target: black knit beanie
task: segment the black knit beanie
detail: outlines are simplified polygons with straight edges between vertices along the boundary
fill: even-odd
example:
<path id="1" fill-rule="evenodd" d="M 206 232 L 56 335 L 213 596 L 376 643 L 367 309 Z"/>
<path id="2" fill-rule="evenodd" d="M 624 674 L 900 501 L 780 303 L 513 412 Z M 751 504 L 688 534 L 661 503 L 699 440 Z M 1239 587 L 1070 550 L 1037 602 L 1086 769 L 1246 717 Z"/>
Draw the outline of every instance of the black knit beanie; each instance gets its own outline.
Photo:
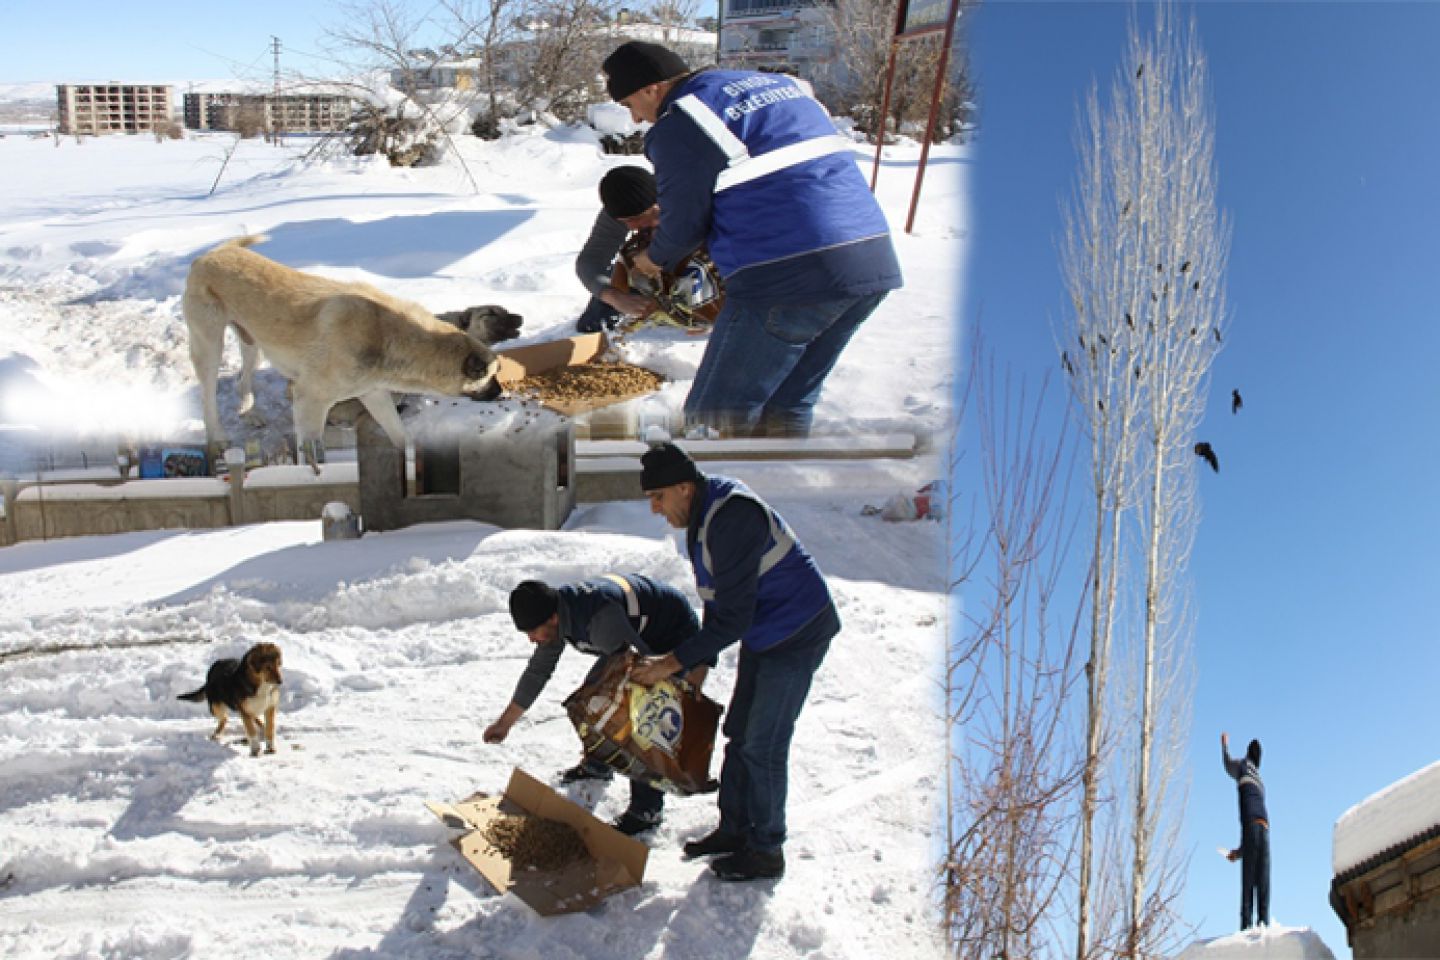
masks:
<path id="1" fill-rule="evenodd" d="M 512 591 L 509 598 L 510 611 L 516 628 L 527 633 L 543 624 L 558 610 L 559 600 L 557 591 L 545 583 L 534 580 L 526 580 L 517 585 Z"/>
<path id="2" fill-rule="evenodd" d="M 642 469 L 641 486 L 643 491 L 650 491 L 684 482 L 700 482 L 702 475 L 693 461 L 684 450 L 668 441 L 651 447 L 641 458 Z"/>
<path id="3" fill-rule="evenodd" d="M 1247 750 L 1247 757 L 1254 766 L 1258 768 L 1261 762 L 1262 748 L 1258 739 L 1252 739 L 1249 744 Z"/>
<path id="4" fill-rule="evenodd" d="M 657 202 L 657 189 L 655 177 L 650 171 L 638 166 L 621 166 L 611 170 L 604 175 L 599 184 L 599 193 L 605 213 L 617 219 L 636 216 L 649 210 Z"/>
<path id="5" fill-rule="evenodd" d="M 630 41 L 623 44 L 610 54 L 602 64 L 602 68 L 607 77 L 607 90 L 612 99 L 618 102 L 650 84 L 672 79 L 690 72 L 690 68 L 680 56 L 662 45 L 640 41 Z"/>

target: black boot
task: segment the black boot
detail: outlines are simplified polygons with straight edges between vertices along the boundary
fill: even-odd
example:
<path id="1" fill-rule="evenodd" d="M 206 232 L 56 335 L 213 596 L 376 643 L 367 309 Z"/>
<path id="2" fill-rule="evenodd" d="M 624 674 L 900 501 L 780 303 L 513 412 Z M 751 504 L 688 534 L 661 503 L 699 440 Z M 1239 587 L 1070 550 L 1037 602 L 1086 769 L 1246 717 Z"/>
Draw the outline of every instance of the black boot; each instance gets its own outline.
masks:
<path id="1" fill-rule="evenodd" d="M 686 860 L 723 854 L 732 854 L 741 850 L 744 846 L 742 838 L 718 828 L 700 839 L 686 842 L 682 849 Z"/>
<path id="2" fill-rule="evenodd" d="M 590 780 L 608 781 L 612 779 L 614 773 L 610 768 L 587 759 L 573 767 L 563 771 L 560 776 L 561 784 L 568 784 Z"/>
<path id="3" fill-rule="evenodd" d="M 635 836 L 658 827 L 662 820 L 662 816 L 659 812 L 647 813 L 637 813 L 633 811 L 627 810 L 611 824 L 616 830 L 628 836 Z"/>
<path id="4" fill-rule="evenodd" d="M 769 851 L 746 847 L 738 852 L 716 859 L 711 863 L 710 868 L 720 880 L 728 881 L 777 880 L 784 876 L 785 866 L 783 853 L 779 848 Z"/>

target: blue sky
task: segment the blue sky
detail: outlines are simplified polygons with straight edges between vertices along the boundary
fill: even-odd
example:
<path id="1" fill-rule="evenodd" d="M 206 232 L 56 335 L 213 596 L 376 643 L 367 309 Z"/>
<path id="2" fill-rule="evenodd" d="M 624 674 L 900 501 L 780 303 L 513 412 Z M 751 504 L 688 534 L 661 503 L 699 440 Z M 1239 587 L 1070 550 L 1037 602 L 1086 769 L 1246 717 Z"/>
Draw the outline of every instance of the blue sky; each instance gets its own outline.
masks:
<path id="1" fill-rule="evenodd" d="M 1272 916 L 1286 925 L 1314 927 L 1339 956 L 1349 955 L 1342 927 L 1327 904 L 1333 823 L 1349 806 L 1437 759 L 1430 678 L 1440 665 L 1440 558 L 1439 451 L 1431 428 L 1440 410 L 1440 268 L 1440 126 L 1433 122 L 1440 85 L 1440 5 L 1408 3 L 1200 3 L 1193 8 L 1210 65 L 1216 120 L 1220 203 L 1234 221 L 1228 287 L 1233 323 L 1214 370 L 1209 414 L 1200 433 L 1218 452 L 1222 472 L 1199 477 L 1203 513 L 1192 568 L 1199 610 L 1187 845 L 1192 859 L 1184 914 L 1204 938 L 1230 933 L 1238 924 L 1239 872 L 1214 852 L 1239 843 L 1235 786 L 1221 770 L 1217 737 L 1226 729 L 1237 751 L 1252 737 L 1261 738 L 1272 822 Z M 1056 256 L 1060 202 L 1072 189 L 1077 103 L 1093 78 L 1107 86 L 1119 62 L 1130 5 L 1118 3 L 1025 3 L 990 0 L 976 14 L 972 37 L 982 116 L 973 183 L 976 222 L 965 317 L 982 316 L 986 337 L 1012 369 L 1032 380 L 1059 370 L 1050 330 L 1065 308 Z M 1230 389 L 1240 388 L 1246 404 L 1238 416 L 1229 411 Z"/>
<path id="2" fill-rule="evenodd" d="M 326 31 L 347 21 L 344 11 L 364 1 L 343 4 L 334 0 L 252 0 L 206 4 L 173 0 L 142 0 L 135 2 L 80 0 L 65 4 L 58 24 L 56 6 L 19 1 L 0 4 L 0 36 L 5 37 L 5 56 L 0 68 L 0 83 L 101 81 L 172 82 L 187 79 L 266 79 L 273 74 L 272 35 L 281 39 L 282 70 L 323 79 L 335 66 Z M 407 10 L 441 10 L 433 0 L 406 3 Z M 714 14 L 714 0 L 701 0 L 701 14 Z"/>
<path id="3" fill-rule="evenodd" d="M 63 23 L 57 24 L 57 8 L 41 3 L 9 3 L 0 8 L 0 35 L 7 37 L 5 62 L 0 68 L 0 83 L 77 81 L 172 82 L 187 79 L 263 79 L 272 75 L 271 35 L 281 38 L 283 70 L 323 76 L 331 64 L 321 43 L 325 26 L 345 22 L 333 0 L 251 0 L 204 5 L 173 0 L 143 0 L 134 4 L 79 0 L 64 7 Z"/>

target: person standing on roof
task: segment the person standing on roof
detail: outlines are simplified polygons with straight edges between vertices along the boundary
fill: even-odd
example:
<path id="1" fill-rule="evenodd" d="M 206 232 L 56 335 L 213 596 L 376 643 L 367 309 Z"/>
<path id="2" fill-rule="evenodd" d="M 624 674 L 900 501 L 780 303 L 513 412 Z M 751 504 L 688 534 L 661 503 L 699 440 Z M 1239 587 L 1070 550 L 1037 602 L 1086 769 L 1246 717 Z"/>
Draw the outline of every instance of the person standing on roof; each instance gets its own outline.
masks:
<path id="1" fill-rule="evenodd" d="M 1261 746 L 1258 740 L 1251 740 L 1243 758 L 1231 758 L 1228 752 L 1228 733 L 1221 732 L 1222 758 L 1225 770 L 1237 783 L 1242 834 L 1240 847 L 1230 851 L 1227 857 L 1230 861 L 1240 860 L 1242 865 L 1241 931 L 1250 927 L 1253 907 L 1256 921 L 1262 925 L 1269 925 L 1269 827 L 1264 785 L 1260 776 Z"/>

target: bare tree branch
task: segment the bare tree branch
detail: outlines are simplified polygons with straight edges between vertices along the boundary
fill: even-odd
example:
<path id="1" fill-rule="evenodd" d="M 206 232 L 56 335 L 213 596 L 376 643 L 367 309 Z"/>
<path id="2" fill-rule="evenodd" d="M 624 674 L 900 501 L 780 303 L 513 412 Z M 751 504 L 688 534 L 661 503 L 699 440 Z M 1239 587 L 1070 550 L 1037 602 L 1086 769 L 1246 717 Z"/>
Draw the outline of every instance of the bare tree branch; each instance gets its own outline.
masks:
<path id="1" fill-rule="evenodd" d="M 1061 363 L 1090 436 L 1095 515 L 1088 732 L 1078 897 L 1077 960 L 1117 951 L 1129 957 L 1153 956 L 1175 932 L 1176 906 L 1183 876 L 1173 840 L 1184 805 L 1174 761 L 1188 734 L 1192 616 L 1186 573 L 1198 523 L 1193 436 L 1204 413 L 1209 370 L 1221 343 L 1225 314 L 1222 279 L 1228 254 L 1228 227 L 1217 209 L 1207 71 L 1192 22 L 1182 36 L 1170 2 L 1157 5 L 1153 32 L 1143 37 L 1132 19 L 1126 53 L 1104 110 L 1094 89 L 1086 101 L 1080 172 L 1061 257 L 1073 310 L 1073 335 L 1061 336 Z M 1100 779 L 1107 768 L 1108 715 L 1120 702 L 1131 706 L 1131 732 L 1117 741 L 1133 766 L 1128 776 L 1127 894 L 1122 907 L 1108 878 L 1096 879 L 1095 869 L 1117 869 L 1114 861 L 1097 864 L 1094 855 Z M 1106 687 L 1115 650 L 1134 637 L 1134 686 L 1111 697 Z M 1124 936 L 1117 940 L 1114 914 L 1098 917 L 1091 884 L 1110 910 L 1124 909 Z"/>

